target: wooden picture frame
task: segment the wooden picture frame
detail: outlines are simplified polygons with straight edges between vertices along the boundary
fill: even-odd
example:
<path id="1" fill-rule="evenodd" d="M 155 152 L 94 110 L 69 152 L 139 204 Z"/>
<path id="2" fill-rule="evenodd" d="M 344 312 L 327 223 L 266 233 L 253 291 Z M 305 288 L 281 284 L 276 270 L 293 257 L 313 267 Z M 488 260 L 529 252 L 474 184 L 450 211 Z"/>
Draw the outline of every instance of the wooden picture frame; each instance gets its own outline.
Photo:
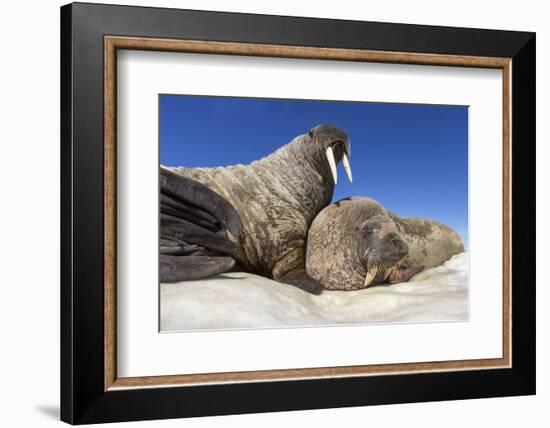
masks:
<path id="1" fill-rule="evenodd" d="M 318 408 L 530 394 L 535 390 L 535 34 L 529 33 L 240 14 L 84 4 L 71 4 L 61 8 L 61 166 L 62 212 L 61 374 L 61 419 L 72 424 Z M 503 358 L 489 359 L 221 373 L 127 378 L 116 376 L 116 51 L 126 49 L 217 54 L 493 68 L 503 70 L 503 291 Z"/>

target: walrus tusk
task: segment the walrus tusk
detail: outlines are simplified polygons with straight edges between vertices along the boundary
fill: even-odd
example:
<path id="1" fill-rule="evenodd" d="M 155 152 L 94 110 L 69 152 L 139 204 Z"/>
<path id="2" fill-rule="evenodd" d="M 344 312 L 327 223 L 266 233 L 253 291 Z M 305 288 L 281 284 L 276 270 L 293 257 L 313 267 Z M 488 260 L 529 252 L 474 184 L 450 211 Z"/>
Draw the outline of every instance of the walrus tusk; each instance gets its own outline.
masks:
<path id="1" fill-rule="evenodd" d="M 368 270 L 365 279 L 364 286 L 365 288 L 369 286 L 375 278 L 378 272 L 378 268 L 376 265 Z"/>
<path id="2" fill-rule="evenodd" d="M 333 178 L 335 185 L 337 182 L 337 171 L 336 164 L 332 148 L 330 145 L 326 150 L 326 155 L 329 163 Z"/>
<path id="3" fill-rule="evenodd" d="M 386 281 L 390 276 L 391 275 L 397 270 L 397 266 L 394 265 L 389 268 L 388 268 L 384 274 L 384 281 Z"/>
<path id="4" fill-rule="evenodd" d="M 346 153 L 344 153 L 343 156 L 343 163 L 349 182 L 352 183 L 352 173 L 350 164 L 349 159 Z"/>

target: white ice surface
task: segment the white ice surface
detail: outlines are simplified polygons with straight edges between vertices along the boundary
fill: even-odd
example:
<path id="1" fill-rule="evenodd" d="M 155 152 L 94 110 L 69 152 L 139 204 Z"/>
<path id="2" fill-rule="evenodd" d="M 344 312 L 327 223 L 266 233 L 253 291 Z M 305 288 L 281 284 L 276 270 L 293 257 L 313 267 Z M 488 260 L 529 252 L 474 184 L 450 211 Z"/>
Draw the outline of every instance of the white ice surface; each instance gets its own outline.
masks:
<path id="1" fill-rule="evenodd" d="M 295 287 L 270 280 L 263 277 L 247 273 L 228 273 L 209 279 L 168 284 L 161 284 L 161 331 L 211 329 L 275 328 L 280 327 L 404 322 L 456 321 L 468 320 L 468 272 L 469 258 L 467 252 L 455 256 L 441 266 L 423 271 L 407 283 L 377 286 L 357 291 L 325 291 L 319 296 L 314 296 Z"/>

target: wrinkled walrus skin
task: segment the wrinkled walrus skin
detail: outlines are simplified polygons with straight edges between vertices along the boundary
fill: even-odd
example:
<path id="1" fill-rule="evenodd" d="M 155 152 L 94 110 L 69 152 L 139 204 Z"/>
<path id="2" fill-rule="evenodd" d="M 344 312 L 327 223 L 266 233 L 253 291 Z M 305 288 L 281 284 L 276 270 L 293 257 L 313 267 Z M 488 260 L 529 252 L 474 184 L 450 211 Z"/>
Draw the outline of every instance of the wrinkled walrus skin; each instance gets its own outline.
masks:
<path id="1" fill-rule="evenodd" d="M 305 272 L 305 241 L 310 224 L 319 212 L 331 202 L 336 178 L 336 165 L 342 160 L 351 180 L 351 172 L 349 165 L 350 145 L 347 134 L 332 125 L 319 125 L 303 135 L 299 136 L 270 155 L 247 165 L 236 165 L 213 168 L 162 167 L 191 181 L 199 183 L 217 194 L 235 208 L 242 223 L 242 231 L 238 237 L 227 233 L 227 238 L 237 246 L 232 256 L 244 270 L 298 286 L 313 292 L 309 286 L 319 287 Z M 178 280 L 177 272 L 172 269 L 169 280 Z M 195 259 L 185 261 L 187 269 Z"/>
<path id="2" fill-rule="evenodd" d="M 323 209 L 313 222 L 309 231 L 306 258 L 306 272 L 326 289 L 337 290 L 356 290 L 386 282 L 394 283 L 407 281 L 425 268 L 438 266 L 454 255 L 464 251 L 464 245 L 458 234 L 448 227 L 435 221 L 413 218 L 402 218 L 388 211 L 376 201 L 366 197 L 355 197 L 342 200 Z"/>

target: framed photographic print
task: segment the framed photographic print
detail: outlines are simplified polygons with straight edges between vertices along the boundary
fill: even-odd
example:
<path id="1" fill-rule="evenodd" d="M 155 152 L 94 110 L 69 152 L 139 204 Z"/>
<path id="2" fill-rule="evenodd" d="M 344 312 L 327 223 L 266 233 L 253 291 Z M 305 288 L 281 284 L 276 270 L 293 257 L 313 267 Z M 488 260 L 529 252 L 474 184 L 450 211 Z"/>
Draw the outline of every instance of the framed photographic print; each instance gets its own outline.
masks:
<path id="1" fill-rule="evenodd" d="M 72 424 L 535 394 L 535 35 L 531 33 L 76 3 L 61 8 L 62 245 L 61 342 L 61 419 Z"/>

